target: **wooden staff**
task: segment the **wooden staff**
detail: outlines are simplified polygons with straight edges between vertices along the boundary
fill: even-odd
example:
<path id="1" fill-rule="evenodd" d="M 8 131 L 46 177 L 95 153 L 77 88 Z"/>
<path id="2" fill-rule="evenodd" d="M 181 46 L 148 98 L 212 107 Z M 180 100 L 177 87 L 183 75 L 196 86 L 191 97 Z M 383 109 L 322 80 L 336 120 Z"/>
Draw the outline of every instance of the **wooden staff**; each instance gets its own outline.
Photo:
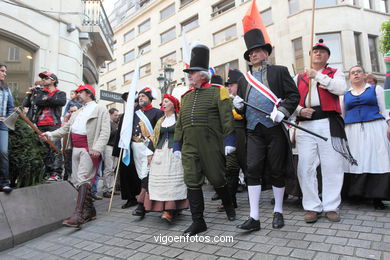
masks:
<path id="1" fill-rule="evenodd" d="M 311 32 L 310 36 L 311 40 L 310 47 L 310 68 L 312 68 L 313 62 L 313 56 L 314 32 L 314 27 L 315 9 L 315 0 L 312 0 L 312 11 L 311 28 Z M 309 93 L 308 94 L 308 105 L 307 107 L 311 108 L 311 93 L 312 81 L 309 77 L 309 84 L 308 89 Z"/>
<path id="2" fill-rule="evenodd" d="M 19 107 L 15 109 L 15 112 L 31 127 L 39 136 L 42 135 L 42 132 L 32 123 L 20 109 Z M 57 148 L 59 147 L 55 146 L 53 142 L 48 139 L 45 140 L 45 142 L 49 144 L 49 145 L 56 153 L 60 154 L 62 152 Z"/>
<path id="3" fill-rule="evenodd" d="M 122 154 L 123 150 L 121 147 L 120 152 L 120 153 L 117 164 L 116 169 L 115 175 L 114 182 L 111 194 L 110 201 L 108 209 L 108 213 L 110 213 L 113 199 L 114 194 L 115 190 L 116 183 L 119 170 L 120 163 L 122 159 Z"/>

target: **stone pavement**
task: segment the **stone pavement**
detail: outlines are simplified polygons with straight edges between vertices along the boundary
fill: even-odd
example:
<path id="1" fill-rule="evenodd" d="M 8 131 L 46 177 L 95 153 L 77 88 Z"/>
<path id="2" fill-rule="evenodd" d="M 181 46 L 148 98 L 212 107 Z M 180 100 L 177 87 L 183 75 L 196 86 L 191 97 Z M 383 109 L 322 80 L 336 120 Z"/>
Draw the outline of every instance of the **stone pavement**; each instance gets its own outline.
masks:
<path id="1" fill-rule="evenodd" d="M 141 221 L 130 214 L 131 209 L 120 209 L 122 202 L 116 195 L 111 214 L 106 213 L 108 200 L 98 201 L 98 219 L 87 224 L 80 230 L 69 228 L 62 228 L 8 250 L 0 253 L 0 259 L 106 259 L 167 259 L 171 258 L 184 259 L 324 259 L 390 259 L 390 207 L 383 211 L 375 211 L 369 203 L 344 203 L 341 208 L 342 221 L 338 223 L 331 223 L 322 216 L 316 224 L 306 224 L 302 219 L 304 213 L 296 198 L 291 198 L 285 202 L 285 210 L 284 214 L 286 225 L 282 230 L 273 230 L 271 224 L 273 207 L 270 202 L 272 197 L 272 191 L 262 192 L 261 209 L 261 231 L 250 233 L 243 233 L 234 227 L 245 220 L 249 211 L 246 192 L 238 194 L 239 201 L 238 220 L 231 222 L 227 221 L 225 214 L 216 212 L 217 202 L 211 202 L 212 191 L 206 186 L 205 196 L 206 210 L 205 218 L 208 225 L 208 230 L 200 235 L 209 236 L 233 236 L 233 241 L 229 242 L 210 243 L 170 242 L 166 244 L 156 241 L 154 236 L 158 237 L 166 235 L 179 235 L 190 223 L 190 214 L 187 210 L 171 225 L 161 221 L 159 213 L 150 213 Z"/>

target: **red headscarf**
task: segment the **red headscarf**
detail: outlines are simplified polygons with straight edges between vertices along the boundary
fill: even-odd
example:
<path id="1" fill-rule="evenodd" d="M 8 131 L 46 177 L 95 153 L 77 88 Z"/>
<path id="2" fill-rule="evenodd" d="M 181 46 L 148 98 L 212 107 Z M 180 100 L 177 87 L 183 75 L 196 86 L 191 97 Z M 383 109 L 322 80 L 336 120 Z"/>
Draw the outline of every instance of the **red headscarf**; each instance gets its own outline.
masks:
<path id="1" fill-rule="evenodd" d="M 175 109 L 175 113 L 179 113 L 180 107 L 179 100 L 173 96 L 169 94 L 164 94 L 163 99 L 167 98 L 168 99 L 173 103 Z"/>

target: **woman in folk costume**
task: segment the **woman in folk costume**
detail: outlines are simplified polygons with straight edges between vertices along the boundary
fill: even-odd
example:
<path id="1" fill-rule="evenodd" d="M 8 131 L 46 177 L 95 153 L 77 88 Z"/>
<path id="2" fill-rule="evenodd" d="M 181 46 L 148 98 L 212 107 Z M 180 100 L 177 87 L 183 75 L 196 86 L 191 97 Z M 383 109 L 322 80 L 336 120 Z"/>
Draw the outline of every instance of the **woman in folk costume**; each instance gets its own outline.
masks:
<path id="1" fill-rule="evenodd" d="M 170 223 L 178 211 L 188 208 L 187 189 L 184 180 L 183 169 L 181 160 L 174 156 L 172 150 L 176 121 L 177 113 L 179 113 L 179 102 L 173 95 L 165 94 L 163 98 L 162 107 L 164 111 L 164 116 L 156 123 L 149 147 L 155 153 L 147 158 L 150 163 L 149 181 L 147 190 L 143 188 L 138 198 L 139 202 L 143 203 L 146 211 L 163 211 L 161 218 Z"/>
<path id="2" fill-rule="evenodd" d="M 351 87 L 346 93 L 344 97 L 343 107 L 344 120 L 346 125 L 345 128 L 352 156 L 357 160 L 358 165 L 347 165 L 345 170 L 343 194 L 349 197 L 358 197 L 362 198 L 373 199 L 375 209 L 384 209 L 384 205 L 381 200 L 390 200 L 390 123 L 389 110 L 385 110 L 384 99 L 384 91 L 382 87 L 366 84 L 366 74 L 362 66 L 357 65 L 351 68 L 349 72 L 349 79 L 351 83 Z"/>

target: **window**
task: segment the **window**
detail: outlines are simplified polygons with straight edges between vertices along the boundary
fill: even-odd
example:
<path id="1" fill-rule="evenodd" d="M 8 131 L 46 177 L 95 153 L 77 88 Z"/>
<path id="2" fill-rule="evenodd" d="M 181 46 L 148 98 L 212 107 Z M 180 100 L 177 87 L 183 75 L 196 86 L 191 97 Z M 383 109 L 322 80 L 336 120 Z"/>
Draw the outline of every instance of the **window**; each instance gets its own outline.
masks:
<path id="1" fill-rule="evenodd" d="M 227 63 L 222 64 L 218 66 L 214 67 L 215 71 L 216 74 L 219 75 L 223 78 L 224 82 L 227 80 L 228 74 L 229 69 L 238 69 L 238 60 L 234 60 Z"/>
<path id="2" fill-rule="evenodd" d="M 139 1 L 140 7 L 141 7 L 149 3 L 151 1 L 149 0 L 141 0 Z"/>
<path id="3" fill-rule="evenodd" d="M 20 59 L 20 48 L 16 47 L 10 47 L 9 50 L 8 57 L 8 61 L 19 61 Z"/>
<path id="4" fill-rule="evenodd" d="M 359 65 L 363 65 L 362 60 L 361 50 L 361 46 L 360 42 L 361 34 L 359 33 L 354 33 L 355 48 L 356 54 L 357 64 Z"/>
<path id="5" fill-rule="evenodd" d="M 148 41 L 138 47 L 139 51 L 140 54 L 143 50 L 143 53 L 145 53 L 149 51 L 150 51 L 151 47 L 151 43 L 152 42 Z"/>
<path id="6" fill-rule="evenodd" d="M 378 7 L 380 7 L 380 11 L 386 13 L 390 12 L 389 11 L 388 0 L 380 0 L 380 4 L 379 2 L 380 6 Z"/>
<path id="7" fill-rule="evenodd" d="M 112 80 L 107 83 L 108 89 L 109 90 L 115 90 L 116 88 L 116 80 L 114 80 L 116 79 Z"/>
<path id="8" fill-rule="evenodd" d="M 295 72 L 293 73 L 300 73 L 304 72 L 304 59 L 302 43 L 302 38 L 297 38 L 292 41 L 294 54 L 295 62 Z"/>
<path id="9" fill-rule="evenodd" d="M 194 0 L 180 0 L 180 7 L 182 7 L 193 1 Z"/>
<path id="10" fill-rule="evenodd" d="M 372 0 L 363 0 L 363 7 L 369 9 L 373 9 L 373 5 Z"/>
<path id="11" fill-rule="evenodd" d="M 175 15 L 175 5 L 174 3 L 172 4 L 166 8 L 160 11 L 160 20 L 163 20 L 173 15 L 174 13 Z"/>
<path id="12" fill-rule="evenodd" d="M 235 7 L 235 0 L 223 0 L 225 1 L 220 1 L 220 2 L 212 6 L 212 12 L 211 16 L 213 17 L 218 15 L 231 9 Z"/>
<path id="13" fill-rule="evenodd" d="M 290 0 L 288 1 L 289 5 L 289 14 L 293 14 L 298 12 L 299 10 L 299 0 Z"/>
<path id="14" fill-rule="evenodd" d="M 345 0 L 347 1 L 343 0 L 345 1 L 340 0 L 340 2 L 345 3 L 352 5 L 358 5 L 358 0 Z"/>
<path id="15" fill-rule="evenodd" d="M 341 46 L 341 42 L 340 33 L 333 33 L 329 34 L 322 34 L 316 35 L 316 41 L 317 43 L 319 39 L 323 39 L 325 44 L 330 48 L 331 54 L 330 59 L 328 60 L 330 67 L 336 68 L 342 70 L 343 70 L 343 60 Z"/>
<path id="16" fill-rule="evenodd" d="M 161 64 L 162 69 L 163 67 L 163 66 L 167 64 L 171 65 L 176 63 L 176 52 L 173 52 L 160 58 Z"/>
<path id="17" fill-rule="evenodd" d="M 260 13 L 262 19 L 265 26 L 267 26 L 273 23 L 272 19 L 272 15 L 271 8 L 268 9 Z"/>
<path id="18" fill-rule="evenodd" d="M 150 29 L 151 26 L 150 19 L 147 20 L 142 23 L 143 24 L 138 25 L 138 32 L 141 33 L 145 32 L 146 30 Z"/>
<path id="19" fill-rule="evenodd" d="M 139 76 L 140 78 L 147 75 L 151 73 L 151 63 L 148 63 L 148 64 L 141 66 L 139 70 L 140 70 L 139 72 Z"/>
<path id="20" fill-rule="evenodd" d="M 378 72 L 380 71 L 379 66 L 378 54 L 377 45 L 377 37 L 375 36 L 370 35 L 369 34 L 368 39 L 370 54 L 371 64 L 371 68 L 373 72 Z"/>
<path id="21" fill-rule="evenodd" d="M 126 84 L 131 83 L 134 73 L 134 71 L 131 71 L 123 75 L 123 80 L 125 85 Z"/>
<path id="22" fill-rule="evenodd" d="M 13 91 L 17 91 L 19 90 L 19 86 L 18 82 L 7 82 L 7 86 Z"/>
<path id="23" fill-rule="evenodd" d="M 316 0 L 316 8 L 330 6 L 335 5 L 337 4 L 337 0 Z"/>
<path id="24" fill-rule="evenodd" d="M 215 46 L 222 43 L 230 40 L 236 37 L 236 25 L 233 25 L 219 32 L 213 34 L 214 44 Z"/>
<path id="25" fill-rule="evenodd" d="M 124 63 L 128 62 L 133 59 L 134 59 L 134 49 L 124 54 Z"/>
<path id="26" fill-rule="evenodd" d="M 186 32 L 198 26 L 199 26 L 199 20 L 198 15 L 196 15 L 181 23 L 181 30 L 182 32 Z"/>
<path id="27" fill-rule="evenodd" d="M 110 71 L 116 68 L 116 60 L 113 61 L 109 63 L 108 62 L 107 69 L 108 67 L 108 71 Z"/>
<path id="28" fill-rule="evenodd" d="M 167 31 L 160 34 L 161 38 L 161 43 L 164 43 L 175 38 L 176 36 L 175 27 L 172 28 Z"/>
<path id="29" fill-rule="evenodd" d="M 134 39 L 135 35 L 135 30 L 133 29 L 128 32 L 124 34 L 124 41 L 125 43 L 132 39 Z"/>

